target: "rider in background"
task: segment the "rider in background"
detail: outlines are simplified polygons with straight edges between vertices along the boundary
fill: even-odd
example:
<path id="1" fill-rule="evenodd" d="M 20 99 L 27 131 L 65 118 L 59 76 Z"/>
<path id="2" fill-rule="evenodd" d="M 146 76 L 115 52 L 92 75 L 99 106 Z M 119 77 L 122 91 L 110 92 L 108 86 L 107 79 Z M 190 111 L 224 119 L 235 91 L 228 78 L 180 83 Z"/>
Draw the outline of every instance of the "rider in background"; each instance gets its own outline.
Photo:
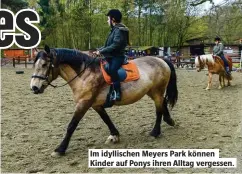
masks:
<path id="1" fill-rule="evenodd" d="M 130 44 L 129 43 L 129 31 L 127 27 L 123 24 L 121 23 L 122 17 L 122 16 L 121 12 L 117 9 L 113 9 L 108 12 L 106 16 L 108 17 L 108 23 L 111 28 L 111 32 L 109 34 L 104 47 L 102 47 L 97 51 L 93 53 L 97 55 L 98 55 L 102 54 L 105 58 L 109 64 L 109 71 L 108 73 L 110 74 L 114 89 L 116 92 L 116 100 L 119 101 L 121 100 L 121 90 L 120 88 L 121 86 L 118 73 L 118 69 L 121 67 L 124 62 L 125 58 L 125 47 Z"/>
<path id="2" fill-rule="evenodd" d="M 216 37 L 215 40 L 215 45 L 213 49 L 213 55 L 221 57 L 222 61 L 223 60 L 225 68 L 226 73 L 229 75 L 230 75 L 230 72 L 228 62 L 224 55 L 223 51 L 224 47 L 225 46 L 221 43 L 221 39 L 218 37 Z"/>

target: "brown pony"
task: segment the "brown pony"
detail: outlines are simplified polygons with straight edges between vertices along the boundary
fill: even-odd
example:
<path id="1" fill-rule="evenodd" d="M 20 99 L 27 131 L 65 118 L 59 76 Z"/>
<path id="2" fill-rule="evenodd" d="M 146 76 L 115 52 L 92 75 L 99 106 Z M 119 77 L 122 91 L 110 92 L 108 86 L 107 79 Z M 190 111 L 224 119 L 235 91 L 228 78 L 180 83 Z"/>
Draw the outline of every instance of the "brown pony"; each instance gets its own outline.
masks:
<path id="1" fill-rule="evenodd" d="M 225 71 L 224 64 L 223 60 L 220 57 L 216 56 L 211 55 L 213 54 L 208 54 L 206 55 L 197 56 L 195 59 L 195 63 L 197 71 L 200 72 L 202 68 L 203 70 L 205 67 L 205 65 L 208 69 L 208 75 L 209 79 L 208 81 L 208 85 L 206 89 L 207 90 L 211 89 L 212 75 L 213 74 L 218 74 L 219 76 L 219 81 L 220 83 L 218 89 L 220 89 L 224 87 L 225 86 L 225 82 L 224 79 L 226 78 L 228 82 L 228 86 L 232 85 L 231 84 L 230 81 L 232 80 L 232 76 L 231 75 L 227 75 Z M 229 65 L 231 71 L 232 69 L 232 60 L 229 56 L 225 57 L 227 58 Z"/>
<path id="2" fill-rule="evenodd" d="M 34 72 L 32 76 L 30 87 L 35 94 L 43 93 L 46 87 L 49 85 L 54 86 L 50 83 L 60 75 L 65 80 L 72 90 L 76 105 L 74 115 L 68 126 L 66 134 L 62 142 L 55 150 L 52 154 L 52 156 L 61 155 L 65 154 L 67 148 L 71 137 L 79 122 L 90 107 L 91 107 L 97 112 L 108 127 L 110 131 L 110 135 L 105 143 L 113 142 L 114 143 L 119 141 L 119 133 L 103 107 L 107 95 L 109 91 L 109 87 L 104 80 L 100 67 L 100 59 L 90 57 L 87 55 L 78 51 L 69 49 L 51 49 L 47 46 L 45 46 L 45 51 L 38 52 L 34 64 Z M 164 60 L 154 57 L 141 57 L 141 58 L 134 60 L 140 72 L 140 77 L 138 80 L 126 83 L 122 83 L 121 87 L 122 91 L 122 100 L 118 102 L 115 102 L 115 105 L 126 105 L 131 104 L 139 100 L 146 94 L 154 101 L 156 109 L 156 120 L 155 125 L 150 134 L 155 137 L 159 136 L 161 132 L 160 126 L 163 114 L 163 119 L 168 125 L 173 126 L 176 124 L 170 116 L 167 105 L 168 103 L 172 108 L 177 101 L 178 95 L 175 68 L 168 60 Z"/>

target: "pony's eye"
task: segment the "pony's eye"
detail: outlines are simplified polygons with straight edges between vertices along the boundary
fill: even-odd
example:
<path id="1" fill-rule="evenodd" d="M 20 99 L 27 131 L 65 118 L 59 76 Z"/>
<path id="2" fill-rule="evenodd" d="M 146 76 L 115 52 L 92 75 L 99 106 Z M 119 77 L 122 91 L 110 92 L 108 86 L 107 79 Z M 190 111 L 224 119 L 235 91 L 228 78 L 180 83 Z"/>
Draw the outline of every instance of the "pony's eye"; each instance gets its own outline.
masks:
<path id="1" fill-rule="evenodd" d="M 47 67 L 47 64 L 43 64 L 42 66 L 43 68 Z"/>

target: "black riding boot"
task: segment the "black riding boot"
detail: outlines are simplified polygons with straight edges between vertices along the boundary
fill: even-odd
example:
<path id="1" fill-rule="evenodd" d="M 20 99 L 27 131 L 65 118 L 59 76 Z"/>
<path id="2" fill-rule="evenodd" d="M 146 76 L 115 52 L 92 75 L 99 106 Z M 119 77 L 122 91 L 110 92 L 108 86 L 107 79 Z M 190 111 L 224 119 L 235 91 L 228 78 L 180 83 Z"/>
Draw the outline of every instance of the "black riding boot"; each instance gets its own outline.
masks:
<path id="1" fill-rule="evenodd" d="M 225 67 L 225 71 L 227 75 L 231 75 L 231 73 L 229 67 L 227 67 L 229 66 Z"/>
<path id="2" fill-rule="evenodd" d="M 116 101 L 121 101 L 121 86 L 120 82 L 114 82 L 114 89 L 116 92 Z"/>

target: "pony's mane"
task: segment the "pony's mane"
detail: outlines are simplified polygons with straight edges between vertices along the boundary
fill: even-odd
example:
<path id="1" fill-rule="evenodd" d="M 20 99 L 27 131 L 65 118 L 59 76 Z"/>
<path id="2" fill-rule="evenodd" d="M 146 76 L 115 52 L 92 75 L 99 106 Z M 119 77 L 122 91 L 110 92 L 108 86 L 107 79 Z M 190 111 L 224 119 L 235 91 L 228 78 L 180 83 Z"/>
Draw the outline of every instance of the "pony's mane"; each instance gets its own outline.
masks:
<path id="1" fill-rule="evenodd" d="M 61 48 L 57 48 L 53 50 L 56 52 L 57 63 L 60 64 L 67 64 L 71 66 L 76 72 L 77 73 L 79 73 L 81 69 L 81 66 L 84 62 L 84 64 L 89 65 L 89 67 L 94 69 L 97 67 L 99 67 L 99 59 L 95 59 L 97 60 L 94 62 L 92 62 L 94 58 L 91 57 L 86 54 L 85 54 L 78 50 L 73 49 Z"/>
<path id="2" fill-rule="evenodd" d="M 83 64 L 83 63 L 89 66 L 87 67 L 90 68 L 94 69 L 97 67 L 99 67 L 100 60 L 99 59 L 95 59 L 85 54 L 80 51 L 72 49 L 62 48 L 53 48 L 55 49 L 51 49 L 51 54 L 54 58 L 54 54 L 56 54 L 56 65 L 58 66 L 61 64 L 67 64 L 71 66 L 73 70 L 77 73 L 79 73 Z M 44 51 L 39 51 L 34 61 L 34 65 L 40 57 L 45 58 L 47 58 L 47 53 Z"/>
<path id="3" fill-rule="evenodd" d="M 213 57 L 212 54 L 204 54 L 206 55 L 201 55 L 200 58 L 204 60 L 206 59 L 207 60 L 212 63 L 214 63 Z"/>
<path id="4" fill-rule="evenodd" d="M 91 57 L 86 54 L 83 53 L 77 50 L 64 48 L 57 48 L 53 50 L 56 52 L 57 60 L 58 63 L 61 64 L 77 65 L 77 64 L 81 65 L 84 61 L 86 63 L 91 61 L 92 59 Z"/>
<path id="5" fill-rule="evenodd" d="M 205 55 L 200 55 L 200 59 L 204 61 L 208 60 L 209 62 L 214 63 L 213 57 L 212 54 L 203 54 Z M 196 56 L 195 61 L 195 65 L 199 65 L 198 58 L 198 56 Z"/>
<path id="6" fill-rule="evenodd" d="M 203 54 L 205 55 L 200 55 L 200 57 L 212 57 L 212 54 Z"/>

